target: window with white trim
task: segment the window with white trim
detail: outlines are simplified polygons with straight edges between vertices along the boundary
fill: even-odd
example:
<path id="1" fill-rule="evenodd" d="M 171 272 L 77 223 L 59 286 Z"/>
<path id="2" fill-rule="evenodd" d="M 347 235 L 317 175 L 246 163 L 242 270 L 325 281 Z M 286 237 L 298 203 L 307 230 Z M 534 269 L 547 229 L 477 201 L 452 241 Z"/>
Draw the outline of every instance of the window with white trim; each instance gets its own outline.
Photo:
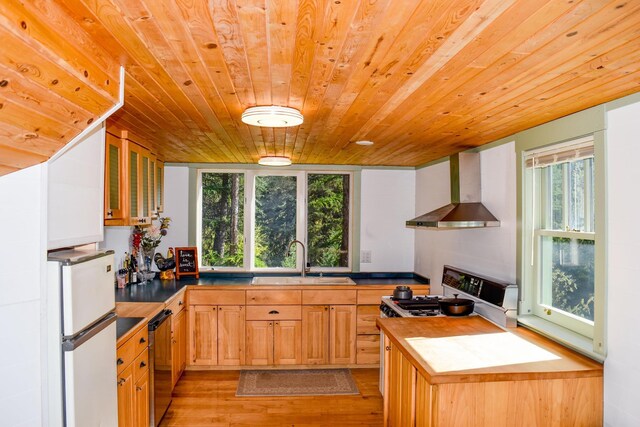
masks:
<path id="1" fill-rule="evenodd" d="M 596 253 L 595 206 L 596 198 L 594 180 L 594 142 L 591 136 L 564 143 L 525 152 L 525 234 L 525 280 L 533 286 L 532 299 L 529 303 L 531 313 L 589 338 L 593 338 L 596 287 L 595 264 Z"/>
<path id="2" fill-rule="evenodd" d="M 352 194 L 353 176 L 352 172 L 327 172 L 246 170 L 242 171 L 216 170 L 199 170 L 199 183 L 197 243 L 201 254 L 201 267 L 220 270 L 299 272 L 303 265 L 301 245 L 288 246 L 294 239 L 305 243 L 307 261 L 313 271 L 350 271 L 351 265 Z"/>

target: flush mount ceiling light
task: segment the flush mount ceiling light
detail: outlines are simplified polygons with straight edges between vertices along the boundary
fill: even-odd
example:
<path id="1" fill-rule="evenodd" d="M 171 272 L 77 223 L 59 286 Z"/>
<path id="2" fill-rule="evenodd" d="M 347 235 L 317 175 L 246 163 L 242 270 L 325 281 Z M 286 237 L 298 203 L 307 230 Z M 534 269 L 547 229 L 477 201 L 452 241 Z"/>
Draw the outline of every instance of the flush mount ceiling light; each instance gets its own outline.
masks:
<path id="1" fill-rule="evenodd" d="M 255 107 L 251 107 L 244 111 L 242 115 L 242 121 L 247 124 L 255 126 L 266 127 L 288 127 L 297 126 L 303 123 L 303 116 L 298 110 L 289 107 L 273 106 L 257 106 Z"/>
<path id="2" fill-rule="evenodd" d="M 288 166 L 292 164 L 291 158 L 280 156 L 266 156 L 259 159 L 258 164 L 265 166 Z"/>
<path id="3" fill-rule="evenodd" d="M 373 141 L 365 140 L 358 140 L 360 141 L 356 141 L 355 144 L 363 146 L 369 146 L 374 145 L 374 143 Z"/>

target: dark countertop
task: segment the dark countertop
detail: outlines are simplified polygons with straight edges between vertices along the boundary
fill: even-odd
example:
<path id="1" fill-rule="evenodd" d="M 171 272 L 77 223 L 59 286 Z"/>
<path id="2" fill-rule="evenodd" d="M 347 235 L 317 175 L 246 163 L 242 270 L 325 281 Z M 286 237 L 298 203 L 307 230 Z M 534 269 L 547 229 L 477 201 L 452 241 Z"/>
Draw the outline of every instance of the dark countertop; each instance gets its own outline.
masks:
<path id="1" fill-rule="evenodd" d="M 193 277 L 185 277 L 178 281 L 174 280 L 163 281 L 156 279 L 145 285 L 131 285 L 121 289 L 115 289 L 115 296 L 116 302 L 165 302 L 187 285 L 207 286 L 226 285 L 250 285 L 254 276 L 269 276 L 269 274 L 237 273 L 223 273 L 201 272 L 199 280 Z M 411 273 L 353 273 L 349 274 L 325 274 L 324 277 L 349 277 L 358 285 L 428 284 L 430 279 Z M 308 276 L 318 276 L 316 273 Z"/>
<path id="2" fill-rule="evenodd" d="M 116 327 L 117 339 L 119 339 L 123 336 L 130 330 L 137 325 L 140 321 L 145 318 L 139 317 L 118 317 L 116 320 Z"/>

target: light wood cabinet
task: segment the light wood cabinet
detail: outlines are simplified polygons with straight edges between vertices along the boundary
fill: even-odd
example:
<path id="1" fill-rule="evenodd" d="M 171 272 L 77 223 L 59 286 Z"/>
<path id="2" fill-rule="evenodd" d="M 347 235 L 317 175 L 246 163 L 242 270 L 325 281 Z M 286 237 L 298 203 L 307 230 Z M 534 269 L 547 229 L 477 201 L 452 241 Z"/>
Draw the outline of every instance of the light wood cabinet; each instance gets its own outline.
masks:
<path id="1" fill-rule="evenodd" d="M 356 305 L 334 305 L 330 307 L 330 339 L 329 364 L 356 364 Z"/>
<path id="2" fill-rule="evenodd" d="M 316 364 L 321 365 L 328 364 L 329 360 L 329 306 L 325 305 L 302 306 L 302 364 Z"/>
<path id="3" fill-rule="evenodd" d="M 227 366 L 236 366 L 243 365 L 245 360 L 245 306 L 218 306 L 218 341 L 217 345 L 218 357 L 218 365 Z"/>
<path id="4" fill-rule="evenodd" d="M 190 337 L 190 364 L 195 365 L 211 365 L 238 366 L 244 364 L 245 356 L 245 341 L 244 337 L 245 329 L 245 306 L 224 306 L 196 305 L 190 307 L 189 333 Z"/>
<path id="5" fill-rule="evenodd" d="M 189 360 L 191 365 L 217 365 L 217 319 L 217 306 L 203 305 L 190 306 L 189 313 L 189 345 L 190 349 L 189 354 Z"/>
<path id="6" fill-rule="evenodd" d="M 281 320 L 274 322 L 273 343 L 273 363 L 276 365 L 296 365 L 302 363 L 301 350 L 301 320 Z"/>
<path id="7" fill-rule="evenodd" d="M 415 392 L 417 372 L 415 368 L 410 362 L 395 346 L 391 345 L 388 354 L 390 359 L 389 364 L 389 368 L 385 373 L 385 381 L 388 385 L 388 418 L 387 422 L 389 427 L 398 427 L 411 426 L 415 425 L 415 401 L 416 397 Z"/>
<path id="8" fill-rule="evenodd" d="M 301 320 L 277 320 L 275 321 L 263 320 L 246 321 L 246 365 L 255 366 L 286 365 L 295 365 L 301 363 Z"/>
<path id="9" fill-rule="evenodd" d="M 256 366 L 266 366 L 273 365 L 273 351 L 274 321 L 246 321 L 246 357 L 245 361 L 247 365 Z"/>
<path id="10" fill-rule="evenodd" d="M 118 360 L 117 378 L 118 400 L 118 426 L 123 427 L 149 427 L 150 411 L 150 391 L 149 368 L 148 335 L 146 324 L 141 329 L 125 342 L 120 345 L 117 350 Z"/>
<path id="11" fill-rule="evenodd" d="M 186 367 L 187 355 L 186 349 L 187 345 L 186 343 L 187 327 L 186 310 L 183 309 L 172 315 L 171 324 L 171 331 L 172 339 L 171 343 L 172 359 L 172 382 L 174 388 Z"/>
<path id="12" fill-rule="evenodd" d="M 133 364 L 129 364 L 118 376 L 117 398 L 118 400 L 118 425 L 121 427 L 126 427 L 135 426 L 135 422 L 137 414 L 137 408 L 135 402 L 135 386 L 133 378 Z"/>
<path id="13" fill-rule="evenodd" d="M 104 190 L 105 194 L 104 205 L 104 216 L 105 220 L 116 220 L 123 221 L 125 217 L 125 207 L 126 203 L 124 187 L 125 183 L 124 158 L 123 143 L 121 139 L 109 133 L 106 133 L 105 166 L 105 185 Z"/>
<path id="14" fill-rule="evenodd" d="M 164 162 L 156 158 L 155 167 L 155 197 L 154 195 L 155 211 L 159 214 L 164 211 Z"/>
<path id="15" fill-rule="evenodd" d="M 146 148 L 130 138 L 136 138 L 127 131 L 122 131 L 115 133 L 107 133 L 106 141 L 105 170 L 105 225 L 141 225 L 150 224 L 152 218 L 157 218 L 159 212 L 163 210 L 164 180 L 164 163 L 160 161 Z"/>

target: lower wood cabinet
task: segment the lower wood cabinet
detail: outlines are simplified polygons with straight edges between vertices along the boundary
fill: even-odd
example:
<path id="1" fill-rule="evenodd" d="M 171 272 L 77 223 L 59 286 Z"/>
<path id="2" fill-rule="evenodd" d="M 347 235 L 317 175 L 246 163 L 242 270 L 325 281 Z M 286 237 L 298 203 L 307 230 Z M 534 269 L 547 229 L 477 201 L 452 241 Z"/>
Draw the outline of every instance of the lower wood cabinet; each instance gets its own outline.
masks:
<path id="1" fill-rule="evenodd" d="M 148 427 L 150 418 L 150 392 L 149 369 L 148 334 L 146 324 L 128 340 L 120 345 L 117 350 L 118 358 L 117 380 L 118 400 L 118 426 L 123 427 Z"/>
<path id="2" fill-rule="evenodd" d="M 174 388 L 186 367 L 187 357 L 186 345 L 187 331 L 187 325 L 186 310 L 182 309 L 177 313 L 173 313 L 171 320 L 171 330 L 172 374 L 172 382 Z"/>
<path id="3" fill-rule="evenodd" d="M 254 320 L 246 322 L 246 365 L 255 366 L 284 365 L 294 365 L 302 363 L 301 341 L 302 333 L 302 322 L 299 320 Z"/>
<path id="4" fill-rule="evenodd" d="M 387 425 L 391 427 L 403 427 L 415 425 L 415 386 L 417 373 L 416 369 L 404 355 L 395 347 L 391 344 L 389 352 L 389 369 L 384 373 L 388 382 L 387 394 L 388 410 Z"/>
<path id="5" fill-rule="evenodd" d="M 311 305 L 302 307 L 302 364 L 356 364 L 356 305 Z"/>
<path id="6" fill-rule="evenodd" d="M 245 306 L 230 306 L 192 305 L 189 309 L 189 361 L 191 365 L 220 365 L 235 366 L 244 364 L 245 356 L 245 341 L 244 337 L 245 325 Z"/>

